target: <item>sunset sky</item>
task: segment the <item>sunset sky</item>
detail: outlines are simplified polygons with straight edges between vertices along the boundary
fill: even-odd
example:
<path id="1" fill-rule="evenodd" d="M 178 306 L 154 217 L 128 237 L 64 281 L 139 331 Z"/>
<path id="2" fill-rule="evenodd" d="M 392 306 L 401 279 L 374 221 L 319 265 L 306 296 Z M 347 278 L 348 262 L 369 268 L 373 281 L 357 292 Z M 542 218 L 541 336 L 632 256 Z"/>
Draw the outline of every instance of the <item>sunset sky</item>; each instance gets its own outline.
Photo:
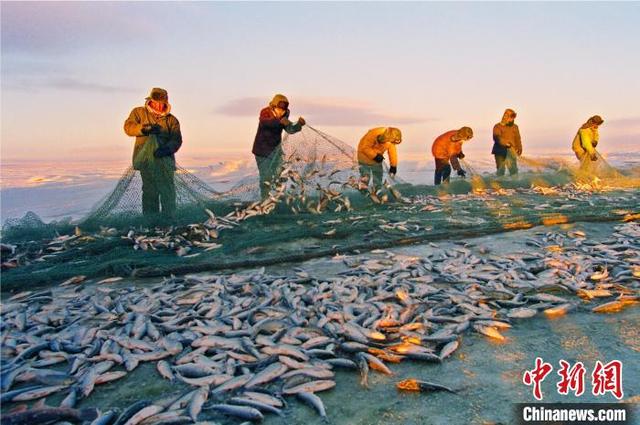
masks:
<path id="1" fill-rule="evenodd" d="M 74 160 L 108 159 L 129 161 L 133 141 L 122 132 L 122 124 L 132 107 L 141 105 L 151 86 L 167 88 L 174 113 L 181 122 L 185 144 L 179 155 L 183 160 L 196 159 L 214 160 L 249 154 L 260 108 L 278 91 L 290 97 L 293 118 L 302 114 L 310 124 L 355 146 L 369 127 L 392 125 L 404 130 L 401 157 L 427 156 L 432 140 L 444 131 L 468 124 L 477 134 L 467 150 L 489 155 L 491 129 L 506 107 L 516 109 L 526 151 L 568 151 L 577 128 L 593 113 L 604 116 L 600 148 L 604 151 L 640 149 L 640 3 L 98 3 L 2 3 L 2 161 L 19 159 Z"/>

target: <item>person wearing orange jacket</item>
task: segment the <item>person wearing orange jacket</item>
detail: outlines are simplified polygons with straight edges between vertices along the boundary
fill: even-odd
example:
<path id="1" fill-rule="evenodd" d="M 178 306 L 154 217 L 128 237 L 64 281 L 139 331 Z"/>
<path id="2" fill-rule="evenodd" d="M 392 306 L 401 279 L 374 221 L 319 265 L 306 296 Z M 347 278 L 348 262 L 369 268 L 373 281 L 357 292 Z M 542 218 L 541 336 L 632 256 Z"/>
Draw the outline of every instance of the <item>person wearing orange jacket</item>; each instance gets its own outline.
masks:
<path id="1" fill-rule="evenodd" d="M 397 173 L 398 158 L 396 146 L 401 143 L 402 139 L 401 131 L 393 127 L 378 127 L 370 130 L 363 136 L 358 145 L 358 160 L 361 178 L 369 182 L 373 179 L 374 191 L 382 187 L 384 153 L 388 152 L 389 158 L 389 174 L 393 177 Z"/>
<path id="2" fill-rule="evenodd" d="M 470 140 L 473 136 L 473 130 L 469 127 L 463 127 L 458 130 L 452 130 L 445 133 L 436 138 L 432 146 L 432 151 L 435 161 L 435 169 L 434 184 L 438 185 L 443 182 L 448 183 L 450 179 L 451 168 L 455 169 L 458 175 L 464 178 L 467 173 L 460 167 L 459 159 L 465 158 L 462 149 L 462 144 L 466 141 Z"/>

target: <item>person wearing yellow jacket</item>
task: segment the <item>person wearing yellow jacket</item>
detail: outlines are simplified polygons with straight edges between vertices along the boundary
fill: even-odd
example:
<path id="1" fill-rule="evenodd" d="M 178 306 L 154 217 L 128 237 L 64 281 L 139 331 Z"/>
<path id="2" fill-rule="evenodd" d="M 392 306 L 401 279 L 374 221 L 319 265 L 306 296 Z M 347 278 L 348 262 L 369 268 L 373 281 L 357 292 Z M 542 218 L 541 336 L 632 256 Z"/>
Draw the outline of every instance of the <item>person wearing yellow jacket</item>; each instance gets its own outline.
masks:
<path id="1" fill-rule="evenodd" d="M 397 173 L 398 158 L 396 146 L 401 143 L 402 139 L 401 131 L 393 127 L 378 127 L 370 130 L 363 136 L 358 145 L 358 160 L 361 177 L 364 181 L 369 182 L 373 179 L 374 190 L 378 189 L 382 186 L 384 154 L 388 152 L 389 158 L 389 174 L 393 177 Z"/>
<path id="2" fill-rule="evenodd" d="M 590 168 L 590 161 L 597 161 L 598 157 L 595 149 L 599 141 L 598 127 L 605 121 L 598 115 L 594 115 L 588 119 L 586 123 L 581 126 L 574 138 L 572 144 L 572 148 L 576 156 L 581 162 L 581 170 L 586 170 Z"/>

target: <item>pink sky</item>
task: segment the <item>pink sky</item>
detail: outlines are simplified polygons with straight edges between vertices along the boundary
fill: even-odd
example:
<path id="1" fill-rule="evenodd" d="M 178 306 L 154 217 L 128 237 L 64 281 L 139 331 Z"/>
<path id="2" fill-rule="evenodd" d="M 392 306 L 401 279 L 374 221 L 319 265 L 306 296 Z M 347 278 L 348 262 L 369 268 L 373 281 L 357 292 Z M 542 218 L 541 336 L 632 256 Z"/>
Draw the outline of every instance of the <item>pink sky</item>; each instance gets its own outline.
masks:
<path id="1" fill-rule="evenodd" d="M 293 118 L 303 114 L 310 124 L 354 146 L 370 127 L 392 125 L 403 129 L 404 139 L 399 158 L 427 158 L 432 140 L 446 130 L 469 124 L 477 134 L 466 151 L 487 157 L 491 146 L 491 129 L 507 106 L 517 110 L 526 152 L 567 151 L 576 129 L 590 116 L 597 113 L 606 119 L 601 131 L 602 152 L 640 149 L 640 108 L 639 55 L 629 54 L 640 50 L 640 3 L 359 3 L 272 3 L 2 3 L 2 161 L 32 159 L 52 161 L 104 159 L 129 162 L 133 140 L 123 135 L 122 124 L 132 107 L 141 105 L 151 86 L 168 88 L 174 112 L 181 123 L 185 142 L 179 160 L 213 162 L 224 158 L 249 156 L 259 109 L 278 91 L 289 95 Z"/>

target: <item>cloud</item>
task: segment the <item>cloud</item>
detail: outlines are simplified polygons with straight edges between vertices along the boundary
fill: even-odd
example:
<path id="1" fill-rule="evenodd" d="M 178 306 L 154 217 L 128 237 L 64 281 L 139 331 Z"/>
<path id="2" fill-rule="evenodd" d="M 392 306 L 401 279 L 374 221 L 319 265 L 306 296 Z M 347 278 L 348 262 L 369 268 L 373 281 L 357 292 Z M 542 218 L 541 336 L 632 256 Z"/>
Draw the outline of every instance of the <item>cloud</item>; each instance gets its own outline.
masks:
<path id="1" fill-rule="evenodd" d="M 3 2 L 1 22 L 2 48 L 3 52 L 23 54 L 27 52 L 56 54 L 75 50 L 79 48 L 95 48 L 95 44 L 102 44 L 131 42 L 140 38 L 151 26 L 143 13 L 139 15 L 130 10 L 135 6 L 130 5 L 128 14 L 125 6 L 110 3 L 50 2 Z"/>
<path id="2" fill-rule="evenodd" d="M 55 88 L 63 90 L 90 91 L 88 92 L 111 92 L 115 91 L 124 92 L 131 92 L 135 89 L 125 87 L 82 81 L 72 78 L 57 78 L 43 84 Z"/>
<path id="3" fill-rule="evenodd" d="M 340 98 L 297 98 L 291 104 L 292 114 L 297 115 L 303 115 L 308 121 L 318 125 L 335 126 L 382 125 L 416 124 L 434 120 L 434 118 L 392 114 L 381 112 L 369 103 Z M 231 100 L 216 109 L 215 112 L 223 115 L 240 117 L 247 116 L 256 116 L 265 105 L 265 99 L 254 97 L 245 97 Z"/>
<path id="4" fill-rule="evenodd" d="M 600 131 L 601 136 L 601 144 L 608 144 L 623 147 L 635 147 L 636 151 L 640 145 L 640 117 L 636 117 L 616 118 L 607 120 L 604 116 L 605 121 Z"/>
<path id="5" fill-rule="evenodd" d="M 614 129 L 619 130 L 625 131 L 635 130 L 640 131 L 640 117 L 629 117 L 625 118 L 620 118 L 608 120 L 605 118 L 604 126 L 608 126 Z"/>
<path id="6" fill-rule="evenodd" d="M 630 125 L 628 124 L 636 125 L 640 124 L 640 117 L 628 117 L 624 118 L 618 118 L 607 120 L 604 121 L 607 122 L 618 125 Z"/>
<path id="7" fill-rule="evenodd" d="M 70 77 L 55 77 L 42 79 L 38 78 L 23 78 L 11 83 L 3 82 L 2 89 L 10 89 L 28 91 L 37 91 L 43 89 L 48 89 L 76 91 L 96 93 L 131 92 L 135 90 L 127 87 L 98 83 L 85 81 Z"/>

